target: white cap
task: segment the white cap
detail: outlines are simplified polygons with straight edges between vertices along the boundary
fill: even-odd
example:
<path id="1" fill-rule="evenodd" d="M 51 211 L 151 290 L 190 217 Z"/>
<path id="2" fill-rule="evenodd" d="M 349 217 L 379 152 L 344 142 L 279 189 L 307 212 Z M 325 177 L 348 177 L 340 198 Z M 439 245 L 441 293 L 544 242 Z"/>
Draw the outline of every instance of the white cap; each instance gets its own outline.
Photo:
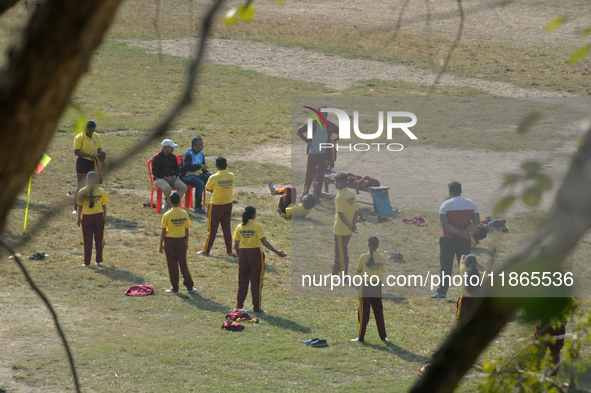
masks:
<path id="1" fill-rule="evenodd" d="M 169 139 L 166 139 L 161 142 L 161 146 L 168 146 L 174 148 L 178 146 L 178 145 L 173 142 L 173 141 Z"/>

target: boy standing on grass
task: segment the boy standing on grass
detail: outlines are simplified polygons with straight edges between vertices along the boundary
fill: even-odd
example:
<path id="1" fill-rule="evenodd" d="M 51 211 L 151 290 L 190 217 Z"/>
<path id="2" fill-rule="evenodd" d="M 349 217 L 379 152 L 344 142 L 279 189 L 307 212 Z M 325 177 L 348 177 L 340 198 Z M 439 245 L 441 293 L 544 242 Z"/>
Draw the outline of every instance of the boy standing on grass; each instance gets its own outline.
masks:
<path id="1" fill-rule="evenodd" d="M 335 200 L 335 217 L 333 231 L 335 243 L 335 254 L 332 275 L 338 275 L 342 272 L 347 276 L 349 262 L 348 249 L 348 245 L 351 235 L 357 231 L 356 225 L 359 213 L 358 206 L 355 195 L 347 187 L 348 179 L 346 173 L 340 173 L 335 176 L 335 187 L 339 190 Z"/>
<path id="2" fill-rule="evenodd" d="M 166 290 L 167 293 L 177 293 L 179 290 L 179 268 L 183 278 L 183 283 L 190 293 L 196 292 L 193 280 L 187 266 L 186 256 L 188 247 L 190 220 L 189 215 L 179 207 L 181 197 L 178 193 L 172 192 L 169 198 L 173 207 L 163 215 L 161 226 L 162 230 L 160 240 L 159 253 L 165 253 L 167 262 L 170 281 L 172 285 L 170 289 Z"/>
<path id="3" fill-rule="evenodd" d="M 212 193 L 208 210 L 208 232 L 203 250 L 198 253 L 208 256 L 215 240 L 219 224 L 221 224 L 223 234 L 226 247 L 227 256 L 233 256 L 232 251 L 232 238 L 231 223 L 232 205 L 234 182 L 235 177 L 233 173 L 227 171 L 227 159 L 219 156 L 216 160 L 217 173 L 209 177 L 205 189 Z"/>

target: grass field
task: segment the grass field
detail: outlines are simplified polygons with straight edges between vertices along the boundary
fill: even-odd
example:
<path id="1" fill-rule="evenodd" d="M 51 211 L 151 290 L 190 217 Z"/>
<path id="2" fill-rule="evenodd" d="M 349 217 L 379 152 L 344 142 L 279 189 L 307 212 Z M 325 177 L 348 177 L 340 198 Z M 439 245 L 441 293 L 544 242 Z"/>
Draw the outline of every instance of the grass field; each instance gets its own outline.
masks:
<path id="1" fill-rule="evenodd" d="M 55 304 L 76 360 L 84 392 L 244 391 L 393 392 L 406 391 L 454 323 L 456 290 L 444 301 L 416 298 L 384 300 L 386 325 L 392 346 L 381 344 L 371 320 L 365 346 L 351 343 L 357 332 L 357 298 L 298 298 L 291 295 L 291 259 L 268 255 L 262 306 L 268 311 L 257 325 L 248 324 L 242 334 L 219 330 L 226 314 L 234 308 L 237 279 L 237 261 L 225 256 L 218 238 L 211 258 L 198 257 L 206 232 L 206 218 L 193 213 L 188 263 L 196 282 L 197 294 L 165 295 L 169 286 L 164 257 L 158 253 L 160 215 L 141 206 L 149 197 L 149 181 L 145 162 L 159 149 L 158 142 L 149 145 L 136 157 L 106 179 L 105 187 L 111 198 L 106 234 L 105 268 L 83 269 L 80 232 L 65 194 L 75 186 L 71 128 L 76 114 L 70 110 L 64 117 L 47 153 L 54 159 L 43 173 L 33 179 L 28 227 L 45 224 L 45 229 L 18 252 L 25 256 L 41 251 L 51 255 L 46 261 L 25 261 L 30 273 Z M 169 136 L 185 149 L 193 135 L 204 135 L 207 160 L 219 155 L 237 156 L 263 144 L 289 144 L 291 96 L 418 96 L 430 88 L 417 84 L 367 81 L 341 93 L 323 86 L 272 77 L 208 63 L 200 80 L 197 105 L 183 114 Z M 183 82 L 185 60 L 153 54 L 112 41 L 103 44 L 74 98 L 91 116 L 100 111 L 99 131 L 108 156 L 120 157 L 145 134 L 176 96 Z M 3 348 L 0 358 L 0 375 L 9 375 L 21 388 L 38 387 L 45 391 L 73 391 L 67 361 L 48 314 L 6 254 L 0 254 L 0 338 Z M 350 251 L 353 260 L 364 251 L 365 238 L 375 233 L 383 239 L 382 250 L 403 252 L 409 265 L 418 271 L 438 269 L 438 213 L 428 208 L 406 211 L 393 221 L 378 225 L 368 210 Z M 267 193 L 267 183 L 289 184 L 292 175 L 289 166 L 236 160 L 228 168 L 238 177 L 232 225 L 237 226 L 242 206 L 255 204 L 270 241 L 278 248 L 290 250 L 290 222 L 276 215 L 276 199 Z M 514 215 L 508 223 L 512 233 L 487 239 L 475 252 L 486 263 L 490 248 L 497 247 L 499 259 L 505 257 L 542 221 L 542 211 Z M 198 8 L 190 9 L 190 2 L 170 0 L 164 2 L 159 25 L 161 37 L 190 36 Z M 112 38 L 155 38 L 151 7 L 138 14 L 139 1 L 129 1 L 112 33 Z M 534 324 L 518 314 L 475 365 L 473 372 L 479 372 L 482 363 L 510 351 L 532 335 Z M 252 27 L 240 27 L 233 31 L 220 27 L 220 34 L 304 47 L 317 38 L 311 34 L 304 45 L 290 34 L 280 40 L 273 23 L 267 33 Z M 12 243 L 21 237 L 26 196 L 23 192 L 16 203 L 2 237 Z M 540 87 L 585 93 L 588 87 L 574 71 L 570 78 L 541 78 Z M 376 46 L 352 52 L 338 46 L 336 38 L 312 48 L 342 55 L 386 60 Z M 550 131 L 507 141 L 500 150 L 514 150 L 516 145 L 537 149 L 553 139 Z M 144 298 L 125 298 L 124 291 L 132 284 L 153 284 L 157 295 Z M 324 249 L 305 250 L 329 271 L 332 264 L 331 243 Z M 467 138 L 464 130 L 450 135 L 455 147 L 470 149 L 487 148 Z M 334 212 L 329 203 L 313 212 L 309 219 L 330 226 Z M 434 96 L 476 96 L 484 93 L 468 89 L 439 87 Z M 7 31 L 16 23 L 18 11 L 12 13 L 0 24 L 0 47 L 7 42 Z M 311 337 L 327 338 L 331 347 L 320 349 L 309 348 L 301 343 Z M 571 259 L 584 262 L 591 251 L 591 242 L 586 238 Z M 400 219 L 423 215 L 430 224 L 425 229 L 403 224 Z M 428 69 L 427 58 L 411 48 L 400 53 Z M 40 222 L 43 212 L 62 208 L 62 213 L 49 222 Z M 461 50 L 455 72 L 475 73 L 462 65 L 465 50 Z M 458 390 L 472 393 L 477 383 L 467 380 Z M 448 142 L 433 134 L 432 146 L 449 147 Z M 366 39 L 362 33 L 349 39 L 353 46 Z M 503 79 L 484 69 L 487 79 Z M 581 310 L 589 310 L 589 299 L 582 300 Z M 492 61 L 494 52 L 478 61 Z M 515 83 L 528 85 L 521 76 Z"/>

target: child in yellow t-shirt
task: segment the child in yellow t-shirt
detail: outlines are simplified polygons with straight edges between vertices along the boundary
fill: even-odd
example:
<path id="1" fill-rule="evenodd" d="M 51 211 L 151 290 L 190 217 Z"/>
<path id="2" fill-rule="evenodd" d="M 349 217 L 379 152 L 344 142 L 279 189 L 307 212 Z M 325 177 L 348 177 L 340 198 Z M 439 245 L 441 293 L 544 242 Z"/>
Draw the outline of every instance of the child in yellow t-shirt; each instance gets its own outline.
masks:
<path id="1" fill-rule="evenodd" d="M 301 203 L 294 203 L 297 197 L 297 191 L 295 187 L 287 186 L 289 187 L 275 187 L 272 182 L 268 184 L 272 195 L 281 195 L 281 199 L 279 201 L 277 209 L 280 215 L 287 218 L 295 218 L 307 216 L 316 205 L 316 199 L 311 193 L 302 197 Z"/>
<path id="2" fill-rule="evenodd" d="M 78 192 L 76 203 L 77 203 L 77 214 L 78 216 L 77 225 L 82 228 L 84 251 L 84 267 L 89 267 L 92 255 L 93 239 L 96 246 L 96 266 L 100 268 L 103 261 L 104 235 L 106 220 L 107 204 L 109 200 L 107 193 L 98 185 L 100 179 L 97 172 L 91 171 L 86 175 L 87 185 Z"/>

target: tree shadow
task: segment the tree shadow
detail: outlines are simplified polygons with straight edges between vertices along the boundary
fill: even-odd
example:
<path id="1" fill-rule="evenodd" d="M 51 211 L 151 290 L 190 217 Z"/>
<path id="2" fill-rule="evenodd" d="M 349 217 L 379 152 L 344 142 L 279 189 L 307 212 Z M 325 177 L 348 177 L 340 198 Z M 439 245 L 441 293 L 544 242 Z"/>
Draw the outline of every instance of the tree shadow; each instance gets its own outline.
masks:
<path id="1" fill-rule="evenodd" d="M 98 269 L 94 270 L 95 272 L 113 280 L 128 282 L 132 283 L 137 285 L 144 284 L 145 280 L 144 278 L 136 275 L 130 272 L 113 267 L 103 265 L 103 267 Z"/>
<path id="2" fill-rule="evenodd" d="M 277 327 L 294 331 L 294 332 L 309 333 L 312 331 L 309 327 L 303 326 L 295 322 L 285 318 L 266 314 L 255 314 L 260 320 L 268 323 L 272 325 Z"/>
<path id="3" fill-rule="evenodd" d="M 17 198 L 14 203 L 12 208 L 15 209 L 26 209 L 26 199 L 23 199 Z M 29 205 L 29 209 L 35 211 L 36 211 L 46 210 L 50 208 L 46 206 L 41 204 L 30 202 Z"/>
<path id="4" fill-rule="evenodd" d="M 227 306 L 219 303 L 209 299 L 203 298 L 200 294 L 196 293 L 190 293 L 186 294 L 182 293 L 176 293 L 177 297 L 183 301 L 201 310 L 214 312 L 218 312 L 223 314 L 227 314 L 232 310 Z"/>
<path id="5" fill-rule="evenodd" d="M 378 350 L 385 352 L 393 353 L 401 359 L 410 363 L 417 363 L 424 364 L 429 362 L 430 358 L 425 356 L 416 354 L 405 349 L 391 342 L 384 344 L 375 344 L 364 342 L 362 345 Z"/>
<path id="6" fill-rule="evenodd" d="M 119 218 L 111 215 L 107 215 L 107 224 L 109 224 L 115 228 L 116 229 L 126 229 L 137 230 L 138 228 L 138 224 L 137 222 Z"/>

